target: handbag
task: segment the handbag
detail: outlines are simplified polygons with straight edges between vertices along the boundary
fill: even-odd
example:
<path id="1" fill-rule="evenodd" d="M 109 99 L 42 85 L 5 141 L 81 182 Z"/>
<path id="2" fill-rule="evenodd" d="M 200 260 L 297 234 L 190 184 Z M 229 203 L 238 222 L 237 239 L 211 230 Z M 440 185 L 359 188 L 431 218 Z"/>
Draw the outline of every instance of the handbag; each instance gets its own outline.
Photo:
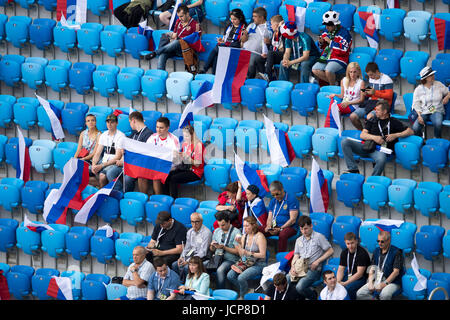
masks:
<path id="1" fill-rule="evenodd" d="M 89 150 L 87 150 L 87 149 L 83 147 L 80 151 L 78 155 L 78 158 L 83 158 L 89 155 Z"/>
<path id="2" fill-rule="evenodd" d="M 363 146 L 362 145 L 362 150 L 367 153 L 371 153 L 375 151 L 376 147 L 376 145 L 375 141 L 371 140 L 365 140 Z"/>
<path id="3" fill-rule="evenodd" d="M 417 119 L 418 117 L 418 115 L 415 109 L 414 110 L 413 108 L 408 116 L 408 120 L 409 120 L 411 125 L 413 125 Z"/>
<path id="4" fill-rule="evenodd" d="M 309 258 L 300 258 L 296 260 L 292 267 L 295 272 L 296 275 L 294 276 L 291 275 L 291 281 L 293 282 L 297 282 L 298 280 L 306 275 L 308 271 Z"/>
<path id="5" fill-rule="evenodd" d="M 250 257 L 243 256 L 234 264 L 231 267 L 232 270 L 239 274 L 243 272 L 248 268 L 252 267 L 256 262 L 256 258 L 250 256 Z M 246 233 L 244 240 L 244 245 L 247 241 L 247 237 L 248 235 Z"/>

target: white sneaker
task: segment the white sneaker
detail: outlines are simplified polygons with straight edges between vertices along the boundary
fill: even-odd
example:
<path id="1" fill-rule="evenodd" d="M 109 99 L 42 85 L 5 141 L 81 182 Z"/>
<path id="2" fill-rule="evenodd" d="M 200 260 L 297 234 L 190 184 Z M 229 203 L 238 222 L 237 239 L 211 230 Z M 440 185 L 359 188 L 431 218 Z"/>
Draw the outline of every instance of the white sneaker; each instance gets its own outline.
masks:
<path id="1" fill-rule="evenodd" d="M 264 81 L 270 82 L 270 80 L 267 74 L 259 72 L 258 73 L 256 76 L 256 78 L 266 80 Z"/>

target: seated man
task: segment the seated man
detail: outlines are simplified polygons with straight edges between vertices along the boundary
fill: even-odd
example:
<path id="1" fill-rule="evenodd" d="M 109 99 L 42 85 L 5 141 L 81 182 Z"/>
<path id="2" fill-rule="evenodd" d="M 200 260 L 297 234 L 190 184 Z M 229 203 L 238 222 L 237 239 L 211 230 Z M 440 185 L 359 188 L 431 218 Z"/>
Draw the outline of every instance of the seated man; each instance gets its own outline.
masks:
<path id="1" fill-rule="evenodd" d="M 133 249 L 133 262 L 128 268 L 127 272 L 124 277 L 122 284 L 127 287 L 127 294 L 125 297 L 121 297 L 120 300 L 144 300 L 147 296 L 147 282 L 151 274 L 155 272 L 154 266 L 150 262 L 145 259 L 146 255 L 146 251 L 144 247 L 138 246 Z"/>
<path id="2" fill-rule="evenodd" d="M 119 176 L 123 169 L 115 164 L 117 160 L 121 159 L 123 152 L 118 146 L 122 138 L 125 137 L 124 133 L 117 129 L 118 121 L 117 116 L 111 114 L 107 116 L 106 122 L 108 130 L 102 133 L 99 139 L 98 144 L 95 150 L 95 153 L 92 159 L 92 172 L 99 175 L 99 185 L 101 189 L 103 187 L 114 179 Z M 103 157 L 99 163 L 100 158 L 103 153 Z"/>
<path id="3" fill-rule="evenodd" d="M 129 116 L 129 120 L 130 126 L 133 131 L 129 138 L 135 140 L 142 142 L 147 142 L 149 138 L 153 133 L 145 124 L 143 118 L 142 113 L 138 111 L 133 111 Z M 134 191 L 135 187 L 135 182 L 138 181 L 138 190 L 143 193 L 148 194 L 148 180 L 143 178 L 133 178 L 124 174 L 124 192 L 129 192 Z M 123 155 L 122 159 L 117 161 L 116 165 L 123 168 Z M 121 183 L 116 183 L 115 189 L 122 190 L 122 186 Z"/>
<path id="4" fill-rule="evenodd" d="M 297 292 L 303 296 L 311 300 L 317 300 L 317 294 L 311 287 L 313 283 L 320 279 L 321 271 L 323 262 L 333 255 L 334 250 L 326 238 L 320 233 L 313 231 L 311 218 L 308 216 L 301 216 L 298 222 L 302 235 L 297 239 L 295 244 L 294 255 L 288 277 L 289 282 L 293 283 L 297 281 L 296 288 Z"/>
<path id="5" fill-rule="evenodd" d="M 319 300 L 350 300 L 346 290 L 344 286 L 337 282 L 335 274 L 332 270 L 326 270 L 323 274 L 323 279 L 325 286 L 322 290 L 319 296 Z"/>
<path id="6" fill-rule="evenodd" d="M 192 228 L 187 231 L 186 242 L 183 250 L 180 257 L 177 261 L 172 264 L 172 269 L 180 275 L 180 279 L 182 283 L 184 283 L 186 275 L 188 272 L 188 266 L 190 258 L 194 256 L 197 256 L 203 260 L 207 256 L 208 248 L 211 242 L 212 237 L 212 233 L 203 223 L 203 218 L 201 214 L 197 212 L 191 213 L 191 220 Z"/>
<path id="7" fill-rule="evenodd" d="M 179 4 L 177 11 L 178 19 L 174 27 L 174 32 L 168 34 L 169 38 L 169 42 L 161 47 L 161 43 L 159 47 L 156 51 L 150 53 L 146 58 L 152 59 L 158 55 L 158 64 L 157 68 L 161 70 L 165 70 L 166 62 L 170 57 L 177 56 L 182 57 L 182 52 L 180 43 L 178 40 L 190 35 L 195 32 L 199 32 L 201 34 L 200 26 L 198 22 L 189 15 L 189 8 L 184 4 Z M 164 41 L 163 38 L 160 40 Z"/>
<path id="8" fill-rule="evenodd" d="M 153 266 L 157 269 L 150 277 L 148 281 L 148 285 L 147 300 L 176 300 L 177 294 L 170 290 L 176 290 L 181 284 L 178 274 L 169 268 L 164 258 L 160 257 L 156 257 L 153 261 Z"/>
<path id="9" fill-rule="evenodd" d="M 164 257 L 168 265 L 172 265 L 179 258 L 182 251 L 183 244 L 186 243 L 186 227 L 178 221 L 172 218 L 170 213 L 166 211 L 160 211 L 156 220 L 156 225 L 154 228 L 152 235 L 151 240 L 147 246 L 148 251 L 146 259 L 152 262 L 155 257 Z"/>
<path id="10" fill-rule="evenodd" d="M 297 291 L 295 287 L 289 284 L 286 277 L 284 273 L 280 272 L 275 274 L 273 278 L 273 282 L 266 291 L 266 296 L 263 300 L 305 300 Z"/>
<path id="11" fill-rule="evenodd" d="M 392 106 L 394 90 L 393 89 L 393 80 L 387 75 L 380 72 L 377 64 L 373 62 L 369 62 L 366 66 L 365 71 L 369 79 L 369 85 L 364 89 L 362 89 L 368 98 L 361 104 L 359 109 L 350 115 L 350 119 L 357 130 L 362 130 L 363 127 L 360 119 L 365 117 L 367 114 L 367 120 L 371 119 L 374 115 L 372 111 L 380 100 L 386 100 L 390 106 Z"/>
<path id="12" fill-rule="evenodd" d="M 374 141 L 373 149 L 369 150 L 363 148 L 364 144 L 350 139 L 344 139 L 341 143 L 345 161 L 348 169 L 345 173 L 359 173 L 358 167 L 354 157 L 354 153 L 363 157 L 371 157 L 374 161 L 374 168 L 372 175 L 377 176 L 382 174 L 383 172 L 387 156 L 384 152 L 376 150 L 376 146 L 381 146 L 393 150 L 398 138 L 409 136 L 413 134 L 413 129 L 406 127 L 399 120 L 390 117 L 390 105 L 385 101 L 382 100 L 377 102 L 375 109 L 376 116 L 366 122 L 366 125 L 360 136 L 361 139 L 366 141 L 366 147 L 368 146 L 367 141 Z"/>
<path id="13" fill-rule="evenodd" d="M 382 231 L 378 235 L 378 246 L 374 251 L 371 262 L 368 281 L 366 284 L 357 291 L 357 300 L 371 300 L 375 297 L 381 300 L 390 300 L 395 292 L 396 292 L 401 288 L 402 278 L 404 271 L 404 259 L 402 250 L 392 245 L 390 232 Z"/>

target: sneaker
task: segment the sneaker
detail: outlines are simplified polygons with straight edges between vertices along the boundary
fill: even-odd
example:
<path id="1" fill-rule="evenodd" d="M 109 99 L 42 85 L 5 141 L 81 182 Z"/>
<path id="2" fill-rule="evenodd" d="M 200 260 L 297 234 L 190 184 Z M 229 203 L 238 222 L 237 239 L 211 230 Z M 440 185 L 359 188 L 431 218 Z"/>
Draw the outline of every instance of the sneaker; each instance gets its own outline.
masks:
<path id="1" fill-rule="evenodd" d="M 156 56 L 156 52 L 150 52 L 150 53 L 144 56 L 144 57 L 146 60 L 150 60 L 154 58 Z"/>
<path id="2" fill-rule="evenodd" d="M 359 174 L 360 173 L 359 170 L 355 169 L 357 170 L 347 170 L 342 173 L 343 174 L 351 173 L 355 173 Z"/>
<path id="3" fill-rule="evenodd" d="M 266 80 L 264 81 L 270 82 L 270 80 L 267 74 L 259 72 L 258 73 L 256 76 L 256 78 Z"/>

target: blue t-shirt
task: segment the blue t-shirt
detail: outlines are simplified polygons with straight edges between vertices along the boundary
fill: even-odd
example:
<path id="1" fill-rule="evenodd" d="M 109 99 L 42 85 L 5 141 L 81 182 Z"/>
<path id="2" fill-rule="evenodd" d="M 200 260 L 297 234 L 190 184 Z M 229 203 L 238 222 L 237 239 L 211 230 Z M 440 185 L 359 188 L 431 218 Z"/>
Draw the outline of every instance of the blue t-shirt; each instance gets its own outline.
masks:
<path id="1" fill-rule="evenodd" d="M 268 207 L 268 212 L 272 211 L 272 219 L 275 219 L 277 228 L 283 226 L 290 218 L 289 212 L 292 210 L 299 210 L 299 202 L 295 195 L 285 192 L 285 196 L 284 196 L 283 200 L 279 201 L 273 197 L 271 200 Z M 293 223 L 295 224 L 290 227 L 297 229 L 298 227 L 297 223 Z M 271 224 L 271 220 L 266 223 Z"/>
<path id="2" fill-rule="evenodd" d="M 154 272 L 150 277 L 148 281 L 148 290 L 152 290 L 156 293 L 154 294 L 155 300 L 163 300 L 170 296 L 170 290 L 168 289 L 175 290 L 181 285 L 180 279 L 178 274 L 169 268 L 168 274 L 164 280 L 160 278 L 157 272 Z"/>

